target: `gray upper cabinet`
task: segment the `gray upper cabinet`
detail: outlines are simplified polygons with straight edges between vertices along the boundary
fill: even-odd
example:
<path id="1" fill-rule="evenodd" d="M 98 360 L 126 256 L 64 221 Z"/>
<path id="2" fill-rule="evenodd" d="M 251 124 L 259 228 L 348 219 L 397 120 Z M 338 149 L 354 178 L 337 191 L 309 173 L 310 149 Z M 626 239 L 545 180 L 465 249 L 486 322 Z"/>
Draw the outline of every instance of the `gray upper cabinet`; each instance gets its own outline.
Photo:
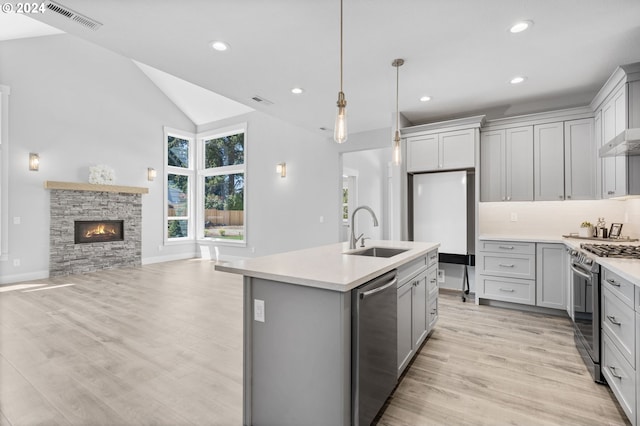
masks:
<path id="1" fill-rule="evenodd" d="M 534 126 L 534 200 L 596 199 L 596 151 L 593 134 L 594 122 L 592 118 L 538 125 Z"/>
<path id="2" fill-rule="evenodd" d="M 594 138 L 594 119 L 588 119 L 574 120 L 564 122 L 564 172 L 565 170 L 564 179 L 565 195 L 566 199 L 581 200 L 597 198 L 596 193 L 596 157 L 597 151 Z"/>
<path id="3" fill-rule="evenodd" d="M 565 172 L 564 143 L 564 127 L 562 122 L 534 126 L 534 198 L 536 201 L 543 200 L 561 200 L 565 199 L 564 177 Z"/>
<path id="4" fill-rule="evenodd" d="M 415 172 L 434 171 L 473 168 L 475 167 L 475 129 L 460 130 L 414 136 L 407 138 L 407 172 Z"/>
<path id="5" fill-rule="evenodd" d="M 626 93 L 627 87 L 624 83 L 603 106 L 601 110 L 602 118 L 602 141 L 604 145 L 626 128 L 627 98 Z M 627 194 L 626 170 L 627 171 L 626 157 L 621 156 L 603 158 L 603 198 L 610 198 Z"/>
<path id="6" fill-rule="evenodd" d="M 499 130 L 482 132 L 480 147 L 480 181 L 481 201 L 533 201 L 533 125 Z"/>

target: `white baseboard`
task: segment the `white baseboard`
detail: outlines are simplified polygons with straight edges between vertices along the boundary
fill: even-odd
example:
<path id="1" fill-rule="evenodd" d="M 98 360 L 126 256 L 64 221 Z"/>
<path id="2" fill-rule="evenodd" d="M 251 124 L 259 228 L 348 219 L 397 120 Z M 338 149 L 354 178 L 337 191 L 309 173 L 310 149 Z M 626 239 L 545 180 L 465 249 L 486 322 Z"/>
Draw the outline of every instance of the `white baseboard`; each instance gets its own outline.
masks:
<path id="1" fill-rule="evenodd" d="M 141 261 L 142 265 L 146 265 L 150 264 L 167 262 L 171 261 L 180 260 L 192 259 L 197 257 L 195 253 L 180 253 L 182 254 L 177 254 L 162 256 L 158 256 L 142 258 Z"/>
<path id="2" fill-rule="evenodd" d="M 49 273 L 48 269 L 43 271 L 36 271 L 27 273 L 10 275 L 0 276 L 0 284 L 7 284 L 27 281 L 43 279 L 49 278 Z"/>

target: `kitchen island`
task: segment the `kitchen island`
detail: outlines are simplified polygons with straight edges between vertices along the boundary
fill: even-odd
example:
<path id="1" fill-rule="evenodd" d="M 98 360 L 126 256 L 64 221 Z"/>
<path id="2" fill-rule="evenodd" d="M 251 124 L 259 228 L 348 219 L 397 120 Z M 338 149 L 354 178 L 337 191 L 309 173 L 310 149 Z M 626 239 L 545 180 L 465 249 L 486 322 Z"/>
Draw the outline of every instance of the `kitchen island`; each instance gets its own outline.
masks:
<path id="1" fill-rule="evenodd" d="M 354 254 L 363 249 L 348 250 L 348 242 L 217 265 L 216 270 L 244 275 L 244 383 L 243 406 L 244 424 L 312 425 L 352 425 L 352 291 L 391 271 L 398 270 L 398 276 L 413 280 L 424 273 L 429 265 L 437 266 L 437 243 L 428 243 L 389 241 L 370 241 L 366 246 L 399 249 L 403 251 L 390 257 L 377 257 Z M 425 325 L 429 322 L 427 310 L 431 305 L 425 300 L 421 300 Z M 423 299 L 428 296 L 425 279 L 425 291 L 421 293 Z M 390 344 L 395 353 L 397 343 L 395 339 Z"/>

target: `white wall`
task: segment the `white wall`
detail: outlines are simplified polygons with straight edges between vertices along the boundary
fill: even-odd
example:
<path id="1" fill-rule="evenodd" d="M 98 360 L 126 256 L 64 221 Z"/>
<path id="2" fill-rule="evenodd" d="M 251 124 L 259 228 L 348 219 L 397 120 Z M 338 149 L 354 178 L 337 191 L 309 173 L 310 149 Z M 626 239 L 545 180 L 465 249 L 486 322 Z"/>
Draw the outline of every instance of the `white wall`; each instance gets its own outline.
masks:
<path id="1" fill-rule="evenodd" d="M 162 178 L 150 183 L 146 179 L 147 166 L 162 170 L 163 156 L 163 125 L 195 131 L 193 123 L 128 59 L 69 35 L 52 36 L 0 42 L 0 83 L 11 87 L 9 110 L 9 261 L 0 262 L 0 283 L 48 276 L 49 247 L 49 192 L 42 187 L 45 180 L 88 182 L 88 166 L 95 164 L 107 164 L 115 169 L 116 184 L 149 187 L 151 192 L 143 197 L 143 257 L 155 256 L 162 241 L 163 219 L 163 195 Z M 183 257 L 195 253 L 193 244 L 187 247 L 166 247 L 162 255 Z M 29 151 L 40 153 L 40 172 L 28 171 L 27 160 Z M 13 266 L 16 259 L 20 259 L 20 267 Z M 14 218 L 20 218 L 20 224 L 14 224 Z"/>
<path id="2" fill-rule="evenodd" d="M 625 201 L 613 200 L 526 202 L 479 203 L 479 235 L 484 235 L 558 236 L 578 231 L 580 224 L 584 221 L 589 221 L 595 225 L 599 217 L 604 217 L 608 227 L 613 223 L 623 223 L 622 234 L 635 238 L 640 238 L 640 199 L 630 199 Z M 511 221 L 512 212 L 517 216 L 517 221 Z"/>
<path id="3" fill-rule="evenodd" d="M 195 132 L 242 122 L 248 122 L 247 223 L 248 244 L 245 248 L 218 246 L 221 257 L 248 257 L 290 250 L 338 241 L 340 204 L 338 147 L 329 139 L 258 112 L 197 128 L 129 59 L 68 35 L 46 37 L 0 42 L 0 83 L 10 87 L 9 151 L 9 260 L 0 262 L 0 283 L 13 282 L 48 276 L 49 246 L 49 194 L 42 186 L 45 180 L 87 182 L 89 165 L 106 163 L 115 169 L 116 184 L 149 187 L 150 193 L 143 196 L 143 263 L 190 257 L 200 254 L 196 243 L 163 245 L 164 210 L 163 179 L 163 126 Z M 39 152 L 41 160 L 40 172 L 27 171 L 28 152 Z M 287 163 L 287 178 L 280 178 L 275 172 L 275 164 L 283 161 Z M 158 177 L 153 183 L 146 180 L 147 167 L 158 169 Z M 12 224 L 15 217 L 20 217 L 20 225 Z M 20 267 L 12 266 L 15 259 L 20 259 Z"/>
<path id="4" fill-rule="evenodd" d="M 338 159 L 337 145 L 330 139 L 289 124 L 261 112 L 256 111 L 245 115 L 197 127 L 200 132 L 242 122 L 247 122 L 247 165 L 246 206 L 248 213 L 246 225 L 247 247 L 238 247 L 220 244 L 204 244 L 214 254 L 216 246 L 221 259 L 239 257 L 251 257 L 304 248 L 337 242 L 339 238 L 339 215 L 341 203 L 341 172 Z M 285 161 L 287 176 L 283 179 L 276 171 L 276 165 Z"/>
<path id="5" fill-rule="evenodd" d="M 366 212 L 358 212 L 355 218 L 355 231 L 358 236 L 362 233 L 367 237 L 375 239 L 386 239 L 388 235 L 388 209 L 389 203 L 388 196 L 387 167 L 391 157 L 391 147 L 344 153 L 342 162 L 344 171 L 348 169 L 357 172 L 356 206 L 363 205 L 371 207 L 375 213 L 379 223 L 379 227 L 374 227 L 372 217 Z M 347 242 L 349 233 L 347 233 Z"/>

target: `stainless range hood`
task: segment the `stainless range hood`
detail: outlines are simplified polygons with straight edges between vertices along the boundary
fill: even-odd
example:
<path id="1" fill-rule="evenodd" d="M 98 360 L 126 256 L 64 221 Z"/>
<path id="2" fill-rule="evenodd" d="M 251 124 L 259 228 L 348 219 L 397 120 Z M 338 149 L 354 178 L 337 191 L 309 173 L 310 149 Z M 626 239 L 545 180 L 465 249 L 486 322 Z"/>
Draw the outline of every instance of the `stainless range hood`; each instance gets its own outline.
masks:
<path id="1" fill-rule="evenodd" d="M 625 156 L 623 155 L 631 156 L 640 155 L 640 128 L 634 128 L 632 129 L 627 129 L 623 131 L 615 137 L 609 142 L 602 146 L 599 151 L 599 157 Z"/>

